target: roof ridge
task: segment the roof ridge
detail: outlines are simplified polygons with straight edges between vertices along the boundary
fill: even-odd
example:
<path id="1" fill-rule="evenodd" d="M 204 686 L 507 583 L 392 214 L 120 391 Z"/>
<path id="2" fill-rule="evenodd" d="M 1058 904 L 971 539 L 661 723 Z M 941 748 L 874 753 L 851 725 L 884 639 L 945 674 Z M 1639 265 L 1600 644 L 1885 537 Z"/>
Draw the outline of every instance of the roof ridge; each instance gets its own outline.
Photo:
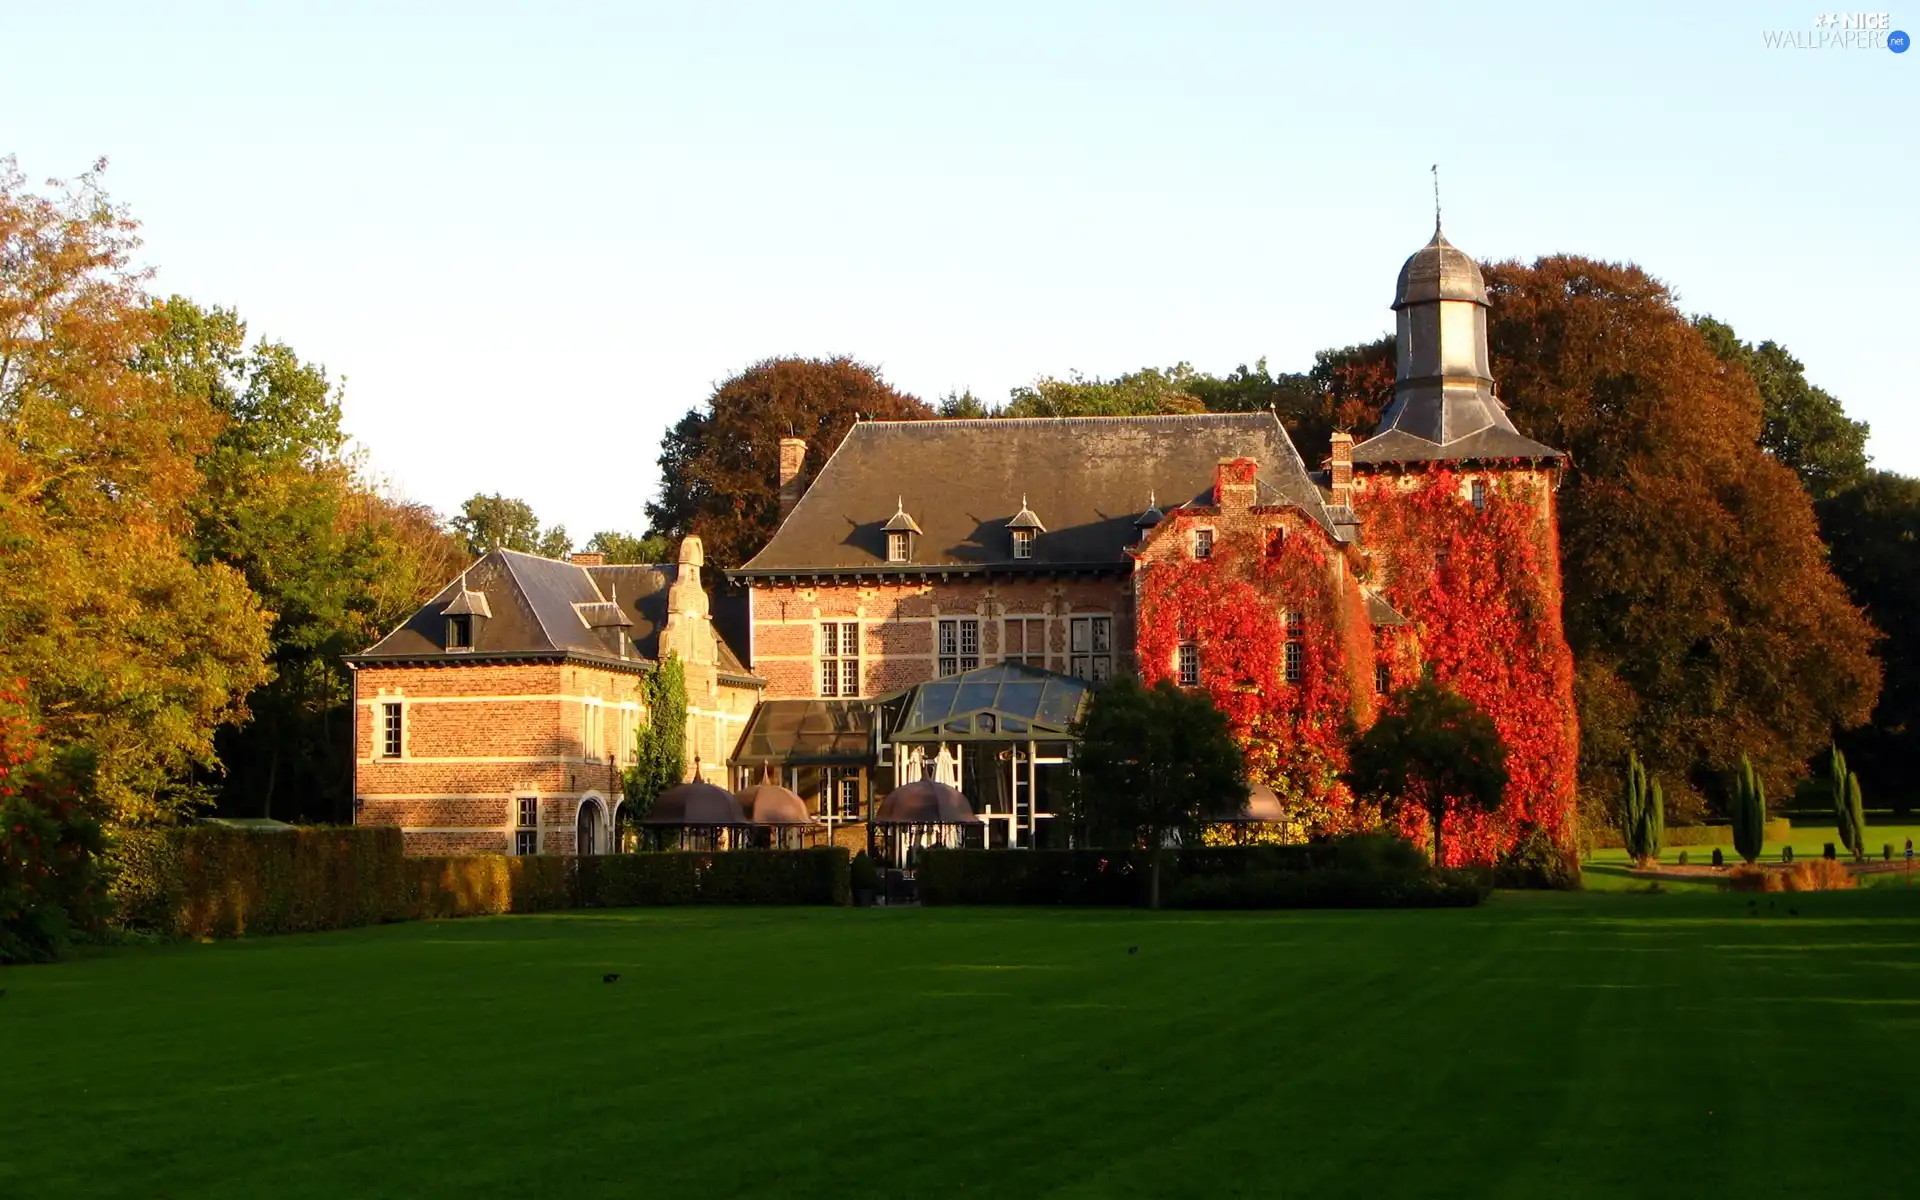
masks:
<path id="1" fill-rule="evenodd" d="M 1011 417 L 903 419 L 868 420 L 858 422 L 850 432 L 865 428 L 948 428 L 958 426 L 999 428 L 1076 423 L 1152 423 L 1190 421 L 1234 422 L 1270 418 L 1271 412 L 1205 412 Z"/>

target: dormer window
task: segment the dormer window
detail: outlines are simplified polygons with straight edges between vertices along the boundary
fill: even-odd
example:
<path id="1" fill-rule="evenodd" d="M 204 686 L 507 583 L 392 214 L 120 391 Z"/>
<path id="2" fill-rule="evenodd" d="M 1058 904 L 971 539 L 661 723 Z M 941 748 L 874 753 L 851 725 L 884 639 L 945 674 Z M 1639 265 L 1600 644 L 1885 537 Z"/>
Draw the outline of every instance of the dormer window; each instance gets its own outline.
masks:
<path id="1" fill-rule="evenodd" d="M 1209 559 L 1212 555 L 1214 543 L 1214 530 L 1210 528 L 1199 528 L 1194 532 L 1193 555 L 1196 560 Z"/>
<path id="2" fill-rule="evenodd" d="M 1027 503 L 1027 498 L 1023 495 L 1021 499 L 1021 508 L 1008 524 L 1011 534 L 1012 557 L 1017 560 L 1030 560 L 1033 556 L 1033 551 L 1036 535 L 1045 531 L 1045 527 Z"/>
<path id="3" fill-rule="evenodd" d="M 913 560 L 914 538 L 922 532 L 914 519 L 905 511 L 903 497 L 897 500 L 896 512 L 882 527 L 886 543 L 887 562 L 891 564 L 909 563 Z"/>
<path id="4" fill-rule="evenodd" d="M 446 617 L 446 647 L 449 651 L 458 650 L 469 650 L 473 649 L 472 632 L 472 616 L 468 614 L 458 614 Z"/>

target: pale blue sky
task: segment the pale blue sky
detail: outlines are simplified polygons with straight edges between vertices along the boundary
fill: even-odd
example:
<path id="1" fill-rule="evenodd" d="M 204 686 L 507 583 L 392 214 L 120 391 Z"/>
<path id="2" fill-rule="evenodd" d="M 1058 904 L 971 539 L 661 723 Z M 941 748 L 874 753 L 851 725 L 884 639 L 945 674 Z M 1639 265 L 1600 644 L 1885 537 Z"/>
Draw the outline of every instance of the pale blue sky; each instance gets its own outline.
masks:
<path id="1" fill-rule="evenodd" d="M 1304 369 L 1315 350 L 1384 332 L 1395 271 L 1432 229 L 1428 164 L 1440 162 L 1450 239 L 1482 259 L 1566 251 L 1636 261 L 1751 339 L 1781 339 L 1873 429 L 1879 464 L 1920 474 L 1912 312 L 1920 299 L 1914 135 L 1920 108 L 1920 52 L 1770 50 L 1763 29 L 1813 30 L 1812 5 L 1494 5 L 910 4 L 23 4 L 1 0 L 0 144 L 31 177 L 74 174 L 105 154 L 110 190 L 142 219 L 158 288 L 225 305 L 348 379 L 348 426 L 399 490 L 448 511 L 477 489 L 520 495 L 582 539 L 597 528 L 641 529 L 661 430 L 731 372 L 770 354 L 852 352 L 925 399 L 965 386 L 992 400 L 1041 374 L 1107 374 L 1183 360 L 1216 372 L 1265 355 L 1277 369 Z M 1920 11 L 1893 11 L 1893 26 L 1920 32 Z"/>

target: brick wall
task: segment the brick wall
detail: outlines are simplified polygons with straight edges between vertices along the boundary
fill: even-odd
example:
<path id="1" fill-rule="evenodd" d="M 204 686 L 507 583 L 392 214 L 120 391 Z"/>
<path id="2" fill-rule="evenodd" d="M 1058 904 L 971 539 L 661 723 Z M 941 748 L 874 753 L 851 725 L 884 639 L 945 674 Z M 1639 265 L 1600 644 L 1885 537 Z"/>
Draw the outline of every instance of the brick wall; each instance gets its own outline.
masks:
<path id="1" fill-rule="evenodd" d="M 872 698 L 940 675 L 937 633 L 941 617 L 979 620 L 979 666 L 999 661 L 1007 652 L 1007 622 L 1038 620 L 1049 669 L 1068 673 L 1071 618 L 1075 616 L 1110 616 L 1113 670 L 1131 669 L 1133 610 L 1130 580 L 1115 577 L 1067 578 L 1018 577 L 981 581 L 819 584 L 756 583 L 751 591 L 755 673 L 768 680 L 768 699 L 821 696 L 821 625 L 828 621 L 860 624 L 860 695 Z"/>

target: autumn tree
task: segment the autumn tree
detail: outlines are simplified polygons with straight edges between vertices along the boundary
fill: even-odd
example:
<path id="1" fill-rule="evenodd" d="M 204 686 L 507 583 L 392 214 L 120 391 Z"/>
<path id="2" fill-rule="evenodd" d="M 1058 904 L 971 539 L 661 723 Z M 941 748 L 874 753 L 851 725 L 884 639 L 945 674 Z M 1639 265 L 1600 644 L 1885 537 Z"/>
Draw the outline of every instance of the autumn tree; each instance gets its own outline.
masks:
<path id="1" fill-rule="evenodd" d="M 543 528 L 532 507 L 526 501 L 497 494 L 476 494 L 463 503 L 461 513 L 452 520 L 453 531 L 464 540 L 470 556 L 477 557 L 499 548 L 556 559 L 564 558 L 573 548 L 563 524 Z"/>
<path id="2" fill-rule="evenodd" d="M 708 565 L 723 570 L 744 563 L 770 538 L 778 523 L 778 443 L 785 436 L 806 438 L 805 477 L 814 477 L 857 419 L 896 420 L 931 417 L 928 405 L 887 385 L 875 368 L 845 356 L 826 359 L 782 358 L 763 360 L 721 383 L 704 403 L 690 411 L 666 433 L 659 459 L 661 478 L 659 498 L 646 506 L 652 533 L 675 541 L 691 533 L 702 538 Z"/>
<path id="3" fill-rule="evenodd" d="M 1667 288 L 1637 268 L 1564 255 L 1487 267 L 1492 309 L 1489 331 L 1495 376 L 1516 423 L 1528 436 L 1571 452 L 1572 462 L 1559 493 L 1566 632 L 1577 662 L 1576 689 L 1581 716 L 1583 793 L 1592 798 L 1614 795 L 1629 748 L 1637 746 L 1648 770 L 1676 783 L 1667 794 L 1676 816 L 1698 816 L 1703 796 L 1722 792 L 1743 746 L 1764 775 L 1792 779 L 1832 734 L 1865 721 L 1881 684 L 1871 629 L 1830 570 L 1808 496 L 1792 470 L 1762 448 L 1764 405 L 1750 373 L 1717 357 L 1701 332 L 1679 312 Z"/>
<path id="4" fill-rule="evenodd" d="M 23 678 L 53 751 L 83 746 L 96 762 L 95 785 L 108 819 L 123 824 L 165 821 L 195 797 L 182 787 L 191 767 L 212 765 L 215 729 L 245 717 L 244 697 L 267 678 L 268 620 L 239 570 L 190 555 L 203 479 L 199 465 L 214 450 L 227 420 L 209 400 L 165 373 L 141 368 L 142 351 L 164 333 L 167 315 L 145 294 L 145 275 L 132 266 L 137 224 L 100 191 L 97 170 L 42 194 L 30 191 L 11 160 L 0 160 L 0 676 Z"/>
<path id="5" fill-rule="evenodd" d="M 1815 500 L 1826 499 L 1860 482 L 1866 474 L 1868 423 L 1848 419 L 1839 400 L 1806 380 L 1803 364 L 1783 346 L 1768 339 L 1757 346 L 1741 341 L 1730 326 L 1707 315 L 1694 320 L 1710 347 L 1723 362 L 1740 367 L 1752 378 L 1762 401 L 1761 446 L 1778 461 L 1795 472 Z"/>
<path id="6" fill-rule="evenodd" d="M 1869 471 L 1858 485 L 1818 503 L 1817 512 L 1833 569 L 1884 636 L 1878 650 L 1885 669 L 1885 686 L 1866 726 L 1840 734 L 1838 741 L 1871 795 L 1890 799 L 1898 812 L 1910 812 L 1919 789 L 1912 765 L 1920 761 L 1920 480 L 1882 471 Z"/>

